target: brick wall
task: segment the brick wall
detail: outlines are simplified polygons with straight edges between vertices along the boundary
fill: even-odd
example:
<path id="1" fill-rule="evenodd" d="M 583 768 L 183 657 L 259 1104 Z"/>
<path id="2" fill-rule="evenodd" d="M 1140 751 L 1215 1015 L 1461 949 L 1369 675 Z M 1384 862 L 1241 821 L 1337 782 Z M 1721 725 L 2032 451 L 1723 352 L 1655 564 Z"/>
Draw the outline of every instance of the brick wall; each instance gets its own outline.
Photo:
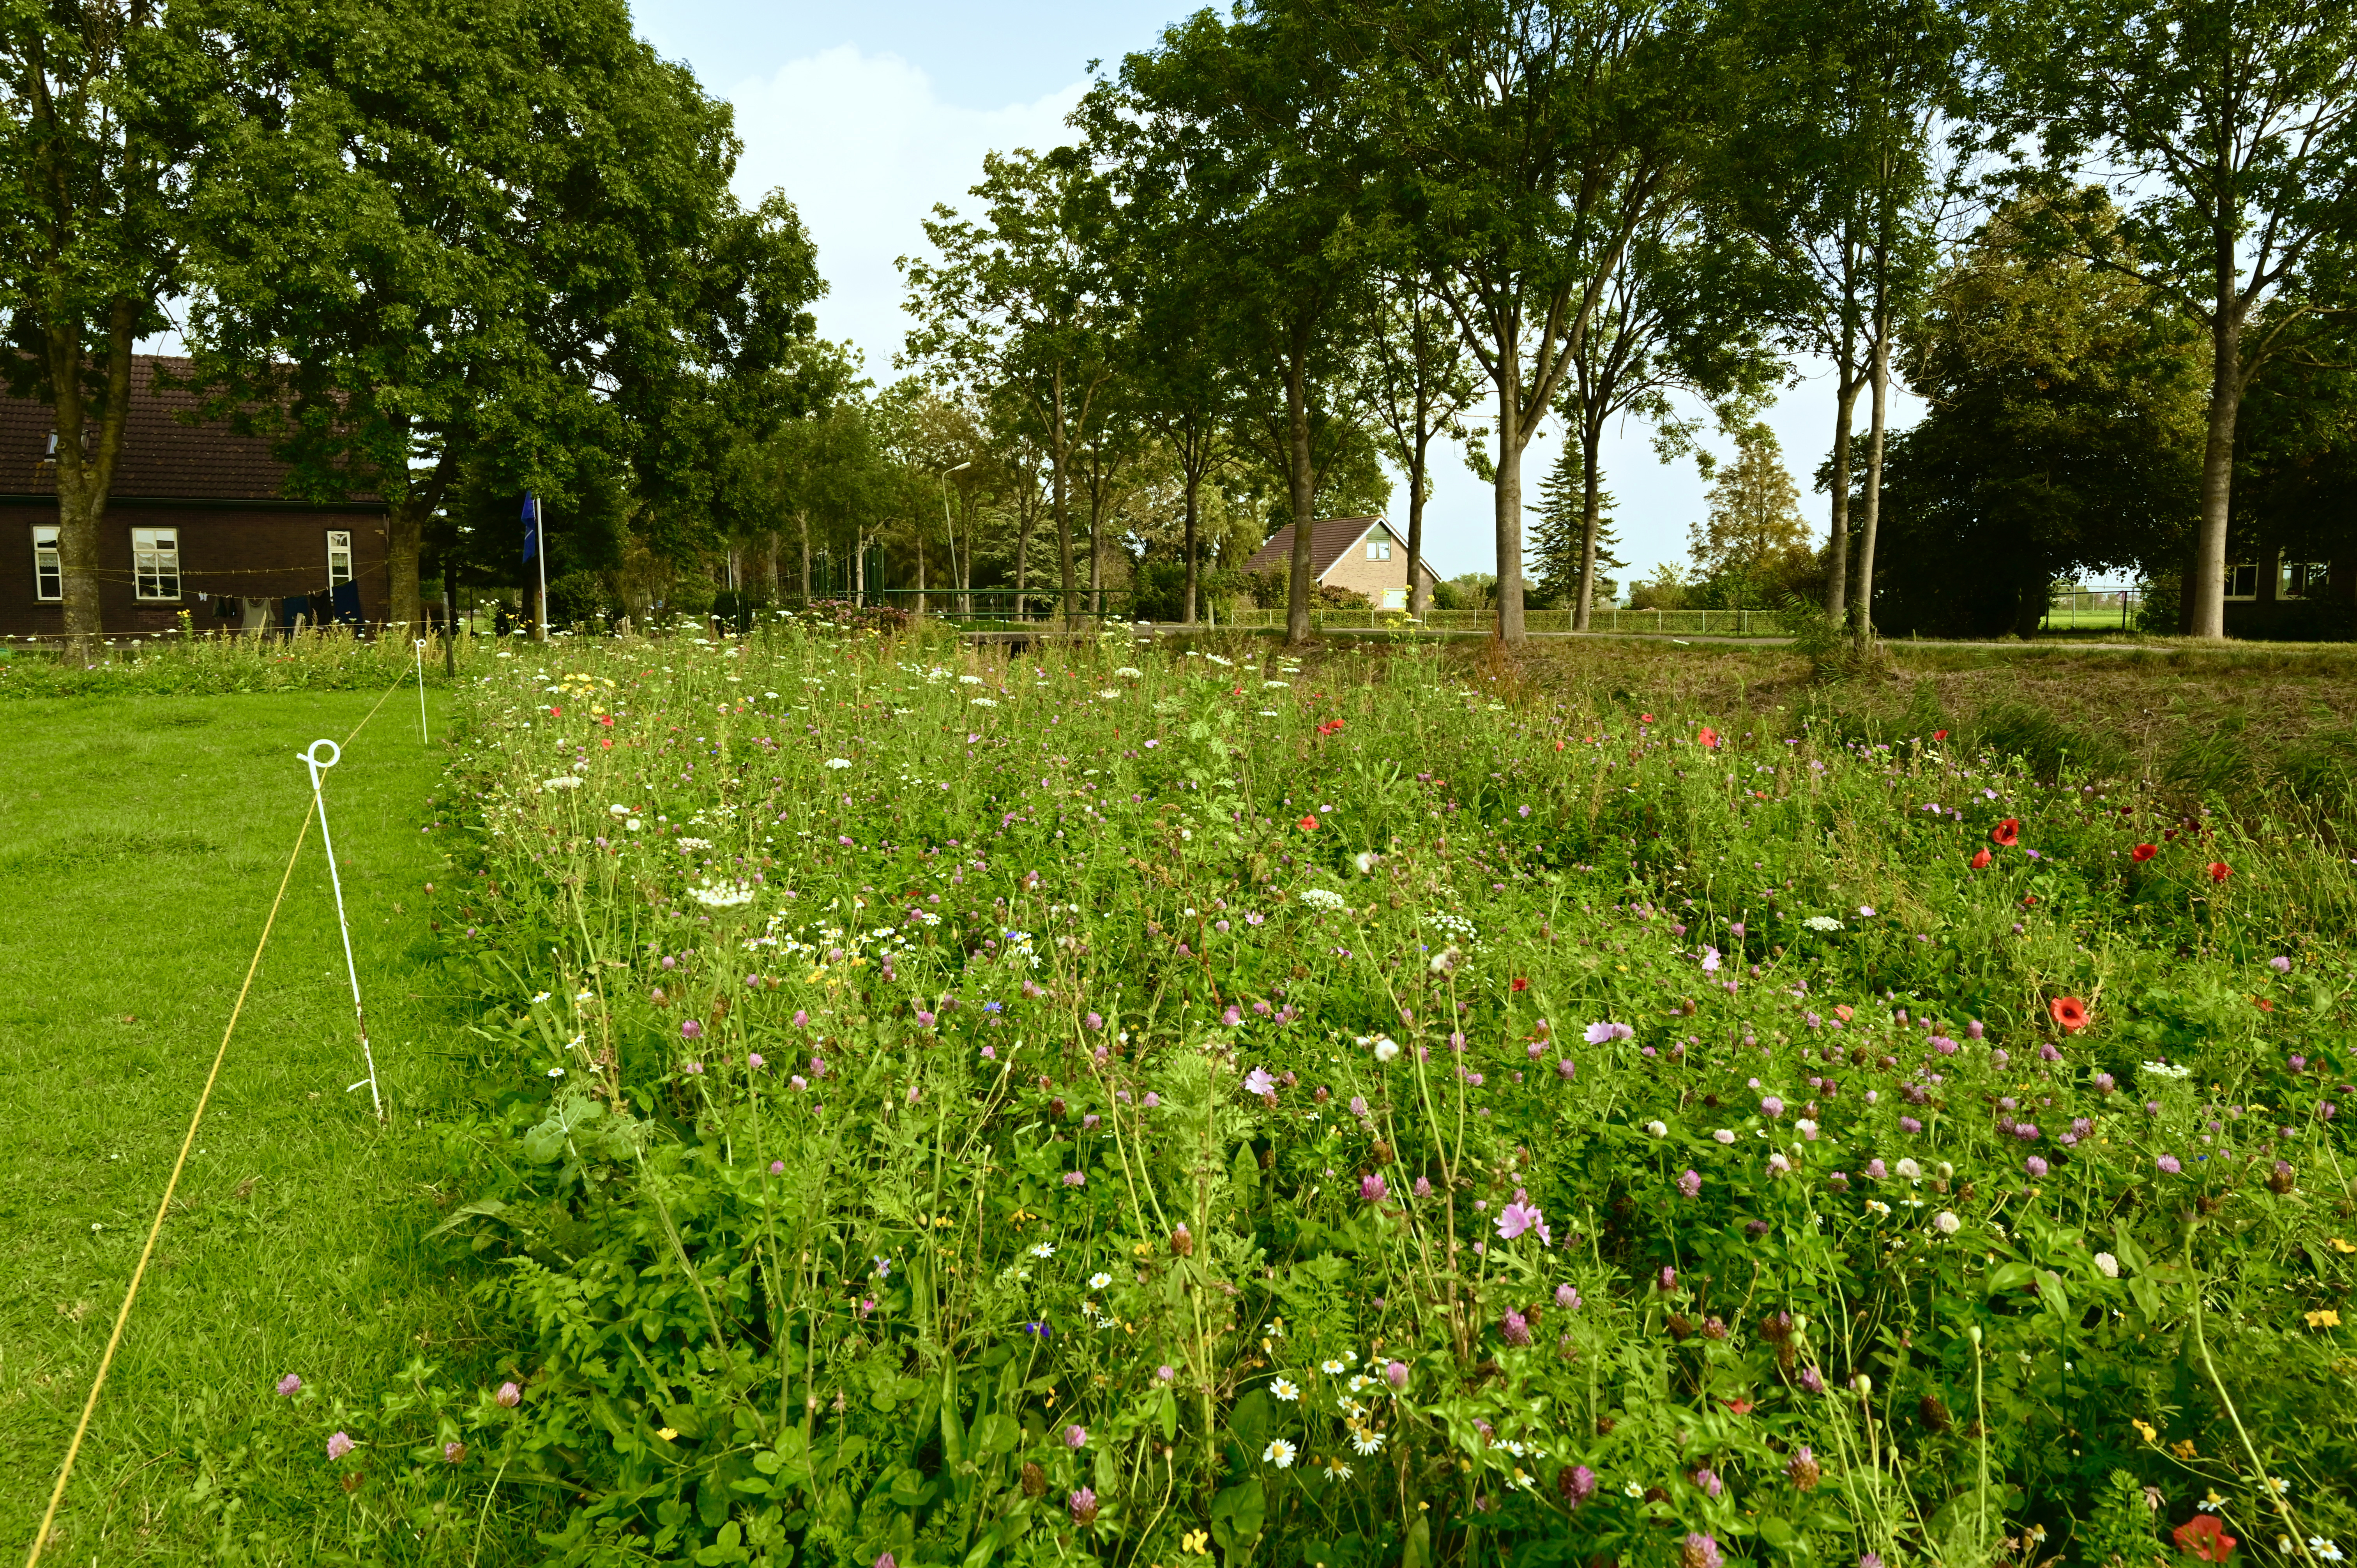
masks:
<path id="1" fill-rule="evenodd" d="M 198 594 L 279 597 L 328 588 L 328 532 L 350 532 L 364 618 L 382 620 L 386 604 L 384 521 L 382 510 L 327 510 L 164 506 L 126 499 L 111 503 L 100 527 L 102 628 L 108 635 L 149 635 L 175 628 L 179 609 L 189 609 L 199 630 L 218 628 L 212 603 L 199 601 Z M 0 636 L 59 636 L 64 628 L 61 604 L 36 600 L 32 529 L 57 523 L 55 502 L 0 504 Z M 182 596 L 170 602 L 138 600 L 133 577 L 132 530 L 149 527 L 178 529 Z"/>
<path id="2" fill-rule="evenodd" d="M 1332 564 L 1321 580 L 1321 584 L 1360 593 L 1375 607 L 1385 607 L 1385 592 L 1394 590 L 1404 596 L 1408 584 L 1406 545 L 1384 525 L 1379 523 Z M 1390 559 L 1374 561 L 1368 558 L 1370 545 L 1388 542 Z M 1404 596 L 1390 607 L 1406 608 Z M 1428 568 L 1424 575 L 1428 585 L 1434 579 Z"/>

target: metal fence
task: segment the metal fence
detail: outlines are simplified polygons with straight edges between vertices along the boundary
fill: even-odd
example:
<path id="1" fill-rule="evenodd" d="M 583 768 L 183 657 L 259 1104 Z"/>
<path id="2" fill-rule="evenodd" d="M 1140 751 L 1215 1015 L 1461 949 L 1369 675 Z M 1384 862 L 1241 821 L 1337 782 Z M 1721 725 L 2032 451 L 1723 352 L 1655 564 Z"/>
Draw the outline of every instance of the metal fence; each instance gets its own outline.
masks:
<path id="1" fill-rule="evenodd" d="M 2040 629 L 2089 631 L 2133 629 L 2142 600 L 2141 590 L 2135 588 L 2083 590 L 2057 588 L 2050 595 Z"/>
<path id="2" fill-rule="evenodd" d="M 1592 632 L 1648 633 L 1676 636 L 1783 636 L 1784 628 L 1779 612 L 1760 608 L 1644 610 L 1597 609 L 1591 613 Z M 1319 608 L 1310 612 L 1315 629 L 1423 629 L 1487 632 L 1495 628 L 1494 611 L 1433 610 L 1415 620 L 1400 611 Z M 1526 610 L 1525 628 L 1532 633 L 1566 633 L 1572 630 L 1573 612 L 1566 610 Z M 1283 608 L 1237 610 L 1231 624 L 1246 628 L 1283 628 L 1286 620 Z"/>

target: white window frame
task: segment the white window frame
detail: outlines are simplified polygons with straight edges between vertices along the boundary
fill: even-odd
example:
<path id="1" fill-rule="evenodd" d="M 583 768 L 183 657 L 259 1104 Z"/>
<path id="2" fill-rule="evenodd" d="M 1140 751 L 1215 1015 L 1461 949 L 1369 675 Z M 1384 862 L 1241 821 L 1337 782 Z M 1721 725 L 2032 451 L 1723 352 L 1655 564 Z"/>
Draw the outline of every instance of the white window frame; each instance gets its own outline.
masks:
<path id="1" fill-rule="evenodd" d="M 1392 549 L 1393 542 L 1388 535 L 1380 533 L 1367 540 L 1366 557 L 1369 561 L 1386 561 L 1392 558 Z"/>
<path id="2" fill-rule="evenodd" d="M 2280 600 L 2306 599 L 2319 596 L 2329 585 L 2330 572 L 2330 563 L 2298 561 L 2284 556 L 2279 562 L 2276 597 Z"/>
<path id="3" fill-rule="evenodd" d="M 133 528 L 131 533 L 135 597 L 142 602 L 177 602 L 182 598 L 178 528 Z"/>
<path id="4" fill-rule="evenodd" d="M 2259 565 L 2256 562 L 2230 562 L 2225 565 L 2223 599 L 2230 601 L 2252 601 L 2257 598 Z M 2248 584 L 2244 591 L 2236 592 L 2237 585 Z"/>
<path id="5" fill-rule="evenodd" d="M 1386 610 L 1405 610 L 1408 607 L 1408 590 L 1404 587 L 1383 589 L 1382 598 L 1382 607 Z"/>
<path id="6" fill-rule="evenodd" d="M 354 580 L 351 531 L 326 531 L 328 584 L 332 587 Z"/>
<path id="7" fill-rule="evenodd" d="M 62 602 L 62 575 L 59 525 L 36 525 L 32 528 L 35 597 L 38 602 Z"/>

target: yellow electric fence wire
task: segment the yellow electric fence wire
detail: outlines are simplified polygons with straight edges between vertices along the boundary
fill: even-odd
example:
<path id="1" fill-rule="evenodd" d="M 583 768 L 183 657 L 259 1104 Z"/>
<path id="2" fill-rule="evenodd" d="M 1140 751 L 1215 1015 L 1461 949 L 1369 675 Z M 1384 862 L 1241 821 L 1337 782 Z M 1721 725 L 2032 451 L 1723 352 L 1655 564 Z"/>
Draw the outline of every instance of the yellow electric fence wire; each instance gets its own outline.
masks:
<path id="1" fill-rule="evenodd" d="M 190 1150 L 225 1058 L 227 1048 L 254 978 L 317 810 L 317 800 L 307 807 L 305 818 L 205 1082 L 114 1322 L 41 1522 L 26 1560 L 27 1568 L 35 1568 L 47 1544 L 98 1402 Z M 376 714 L 390 696 L 408 682 L 406 671 L 400 682 L 388 689 L 343 742 L 347 746 Z"/>

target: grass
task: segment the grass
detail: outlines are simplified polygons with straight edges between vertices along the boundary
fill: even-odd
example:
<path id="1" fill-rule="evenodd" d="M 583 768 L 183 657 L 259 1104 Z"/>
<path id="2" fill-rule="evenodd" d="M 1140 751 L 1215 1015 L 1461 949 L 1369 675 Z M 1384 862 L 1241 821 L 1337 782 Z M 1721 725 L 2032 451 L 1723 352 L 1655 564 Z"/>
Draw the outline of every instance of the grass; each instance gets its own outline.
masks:
<path id="1" fill-rule="evenodd" d="M 350 1534 L 318 1455 L 271 1385 L 289 1370 L 325 1389 L 397 1381 L 409 1360 L 470 1356 L 471 1308 L 444 1262 L 417 1241 L 432 1215 L 438 1154 L 422 1122 L 446 1089 L 439 1042 L 455 1014 L 436 993 L 417 897 L 440 863 L 437 841 L 418 831 L 444 753 L 419 744 L 414 694 L 396 693 L 345 752 L 327 791 L 391 1122 L 380 1127 L 348 1084 L 361 1076 L 342 955 L 316 828 L 295 875 L 80 1462 L 48 1561 L 68 1563 L 330 1560 Z M 0 1283 L 0 1513 L 9 1551 L 27 1545 L 308 801 L 296 750 L 322 735 L 342 740 L 376 700 L 356 692 L 221 698 L 36 699 L 7 706 L 0 738 L 0 804 L 9 850 L 0 864 L 0 940 L 16 979 L 0 1005 L 0 1068 L 13 1120 L 0 1164 L 11 1263 Z"/>
<path id="2" fill-rule="evenodd" d="M 2356 1059 L 2332 975 L 2346 972 L 2352 894 L 2342 855 L 2320 855 L 2349 794 L 2356 714 L 2348 654 L 2267 650 L 2197 654 L 1896 647 L 1886 664 L 1824 683 L 1787 650 L 1617 641 L 1543 644 L 1518 656 L 1470 642 L 1412 658 L 1379 638 L 1254 673 L 1291 685 L 1227 692 L 1275 649 L 1252 637 L 1200 639 L 1244 663 L 1215 676 L 1200 660 L 1125 648 L 1052 649 L 1011 662 L 932 637 L 879 648 L 779 645 L 733 662 L 724 647 L 589 643 L 504 667 L 512 679 L 434 700 L 436 736 L 451 719 L 473 725 L 463 785 L 500 802 L 452 866 L 427 823 L 445 755 L 415 742 L 414 694 L 397 693 L 328 779 L 354 937 L 393 1119 L 382 1129 L 345 1093 L 358 1075 L 340 951 L 316 846 L 307 852 L 86 1449 L 50 1562 L 496 1562 L 523 1558 L 533 1531 L 584 1522 L 595 1511 L 634 1543 L 666 1516 L 609 1481 L 662 1487 L 708 1526 L 745 1467 L 697 1437 L 737 1412 L 737 1394 L 696 1364 L 714 1304 L 672 1266 L 683 1230 L 727 1313 L 751 1313 L 756 1240 L 721 1221 L 742 1198 L 693 1160 L 737 1135 L 789 1137 L 830 1261 L 791 1282 L 823 1306 L 833 1272 L 835 1322 L 802 1343 L 823 1352 L 785 1371 L 854 1418 L 816 1418 L 842 1435 L 856 1426 L 876 1457 L 842 1473 L 851 1491 L 811 1489 L 806 1559 L 868 1563 L 886 1545 L 912 1567 L 998 1516 L 964 1501 L 921 1504 L 938 1455 L 925 1445 L 944 1393 L 1022 1451 L 996 1457 L 985 1492 L 1016 1497 L 1015 1459 L 1035 1455 L 1064 1489 L 1093 1476 L 1108 1511 L 1099 1536 L 1060 1536 L 1049 1553 L 1047 1523 L 1025 1549 L 1047 1555 L 1110 1539 L 1115 1525 L 1164 1542 L 1261 1513 L 1260 1483 L 1222 1453 L 1219 1431 L 1255 1454 L 1281 1430 L 1242 1354 L 1142 1297 L 1124 1304 L 1189 1368 L 1183 1422 L 1086 1390 L 1139 1382 L 1154 1357 L 1108 1357 L 1101 1370 L 1071 1365 L 1071 1409 L 1102 1436 L 1147 1455 L 1157 1431 L 1206 1489 L 1166 1496 L 1157 1526 L 1134 1473 L 1113 1486 L 1059 1450 L 1066 1408 L 1013 1397 L 997 1330 L 1009 1304 L 942 1287 L 956 1337 L 941 1350 L 904 1338 L 909 1286 L 869 1284 L 870 1257 L 923 1257 L 893 1193 L 939 1188 L 943 1133 L 931 1121 L 888 1133 L 903 1067 L 923 1079 L 925 1105 L 980 1113 L 961 1133 L 999 1139 L 1004 1182 L 979 1181 L 965 1246 L 1000 1266 L 1028 1221 L 1046 1213 L 1068 1248 L 1041 1273 L 1060 1358 L 1079 1355 L 1083 1247 L 1122 1231 L 1128 1175 L 1184 1198 L 1196 1183 L 1202 1263 L 1268 1249 L 1263 1274 L 1221 1264 L 1242 1326 L 1278 1311 L 1326 1346 L 1368 1352 L 1370 1330 L 1415 1364 L 1419 1394 L 1479 1341 L 1525 1412 L 1593 1405 L 1598 1391 L 1500 1352 L 1494 1322 L 1530 1294 L 1458 1281 L 1479 1307 L 1445 1332 L 1307 1270 L 1343 1235 L 1355 1268 L 1401 1270 L 1403 1279 L 1429 1265 L 1395 1255 L 1335 1188 L 1385 1167 L 1403 1191 L 1415 1169 L 1471 1171 L 1502 1202 L 1511 1125 L 1542 1161 L 1530 1180 L 1558 1227 L 1603 1216 L 1589 1264 L 1564 1259 L 1595 1306 L 1576 1330 L 1657 1380 L 1601 1397 L 1621 1402 L 1619 1444 L 1579 1449 L 1611 1477 L 1657 1481 L 1682 1527 L 1719 1530 L 1733 1562 L 1767 1555 L 1728 1531 L 1749 1529 L 1693 1493 L 1664 1435 L 1717 1412 L 1687 1406 L 1695 1347 L 1662 1339 L 1651 1297 L 1628 1283 L 1674 1261 L 1702 1292 L 1757 1269 L 1735 1218 L 1782 1214 L 1791 1188 L 1750 1180 L 1705 1136 L 1720 1101 L 1665 1095 L 1655 1069 L 1626 1049 L 1570 1045 L 1583 1069 L 1577 1098 L 1505 1089 L 1529 1022 L 1513 1010 L 1630 1019 L 1643 1032 L 1781 1026 L 1807 1046 L 1798 1009 L 1763 985 L 1721 1001 L 1692 980 L 1693 942 L 1671 940 L 1655 915 L 1722 922 L 1781 903 L 1806 911 L 1871 902 L 1937 944 L 1894 928 L 1794 966 L 1815 988 L 1805 1005 L 1858 1004 L 1860 1035 L 1892 985 L 1924 1015 L 1986 1016 L 2018 1053 L 2041 1033 L 2047 993 L 2068 987 L 2095 1001 L 2098 1023 L 2065 1044 L 2067 1092 L 2108 1114 L 2083 1081 L 2098 1064 L 2128 1077 L 2151 1054 L 2192 1057 L 2235 1086 L 2231 1099 L 2313 1092 L 2272 1065 L 2294 1033 L 2335 1075 Z M 0 1504 L 20 1546 L 44 1500 L 179 1136 L 306 803 L 296 751 L 321 735 L 341 738 L 375 693 L 357 691 L 31 698 L 0 706 L 0 807 L 12 831 L 0 862 L 0 945 L 38 956 L 0 1010 L 0 1065 L 16 1077 L 0 1198 L 19 1239 L 0 1294 Z M 1040 1134 L 1062 1099 L 993 1079 L 961 1052 L 895 1048 L 935 1038 L 888 984 L 855 1002 L 811 951 L 777 966 L 775 994 L 747 990 L 687 886 L 760 865 L 812 901 L 937 886 L 949 930 L 996 931 L 994 894 L 1042 937 L 1041 1000 L 952 942 L 904 951 L 909 983 L 1002 998 L 1014 1029 L 1079 1029 L 1077 998 L 1136 1029 L 1138 1078 L 1169 1101 L 1201 1099 L 1189 1042 L 1305 1078 L 1277 1118 L 1248 1098 L 1222 1112 L 1217 1160 L 1198 1171 L 1177 1144 L 1114 1160 L 1078 1133 Z M 2309 1136 L 2298 1197 L 2280 1205 L 2249 1182 L 2203 1189 L 2220 1202 L 2211 1337 L 2261 1442 L 2312 1467 L 2297 1473 L 2326 1530 L 2351 1529 L 2346 1423 L 2309 1392 L 2357 1367 L 2299 1314 L 2342 1299 L 2348 1268 L 2319 1237 L 2351 1235 L 2334 1140 Z M 2090 1192 L 2049 1201 L 2059 1240 L 2029 1240 L 2018 1150 L 1960 1114 L 1944 1154 L 1980 1182 L 1993 1269 L 2077 1251 L 2073 1300 L 2101 1300 L 2131 1315 L 2110 1350 L 2077 1353 L 2108 1380 L 2055 1394 L 2040 1321 L 2007 1311 L 1979 1318 L 2006 1349 L 1998 1366 L 2007 1423 L 2062 1431 L 2075 1398 L 2160 1418 L 2169 1441 L 2200 1439 L 2202 1484 L 2253 1508 L 2207 1428 L 2208 1393 L 2182 1382 L 2128 1331 L 2173 1344 L 2183 1316 L 2171 1303 L 2130 1301 L 2083 1251 L 2145 1212 L 2137 1182 L 2090 1157 L 2073 1178 Z M 718 1072 L 678 1078 L 681 1009 L 734 1006 L 727 1030 L 791 1062 L 809 1049 L 789 1015 L 807 1004 L 858 1084 L 832 1083 L 857 1136 L 762 1131 Z M 1464 998 L 1500 1121 L 1469 1143 L 1459 1088 L 1451 1133 L 1348 1048 L 1350 1031 L 1395 1026 L 1394 983 L 1445 1061 L 1433 1020 L 1444 993 Z M 2214 811 L 2200 827 L 2235 863 L 2231 907 L 2176 862 L 2173 880 L 2122 903 L 2108 813 L 2048 786 L 2059 773 L 2115 778 L 2155 838 L 2174 809 Z M 1450 1409 L 1402 1407 L 1392 1433 L 1399 1494 L 1432 1509 L 1430 1550 L 1441 1556 L 1489 1528 L 1466 1484 L 1437 1464 L 1440 1443 L 1494 1459 L 1474 1412 L 1503 1421 L 1477 1383 Z M 569 1031 L 619 1046 L 599 1069 L 624 1085 L 694 1208 L 649 1215 L 629 1162 L 594 1155 L 557 1172 L 593 1101 L 543 1071 L 551 1060 L 591 1079 Z M 2133 1470 L 2169 1488 L 2173 1523 L 2201 1488 L 2108 1424 L 2085 1455 L 2002 1430 L 2007 1483 L 2023 1482 L 2022 1519 L 2068 1531 L 2063 1508 L 2104 1475 Z M 570 1022 L 525 993 L 573 990 L 513 975 L 511 1004 L 473 1015 L 465 953 L 480 949 L 477 973 L 567 940 L 585 912 L 600 944 L 601 995 Z M 531 1240 L 554 1222 L 565 1252 L 628 1265 L 616 1279 L 642 1281 L 629 1354 L 599 1361 L 580 1348 L 618 1328 L 596 1296 L 577 1343 L 530 1310 L 533 1292 L 562 1287 L 572 1262 Z M 1795 1305 L 1827 1278 L 1867 1292 L 1876 1320 L 1944 1343 L 1955 1364 L 1953 1303 L 1919 1301 L 1930 1278 L 1781 1263 Z M 1878 1379 L 1910 1378 L 1900 1405 L 1921 1398 L 1960 1412 L 1975 1385 L 1926 1365 L 1867 1360 L 1868 1329 L 1823 1347 L 1829 1370 L 1876 1364 Z M 1376 1101 L 1400 1163 L 1293 1102 L 1339 1071 Z M 1794 1526 L 1850 1555 L 1870 1541 L 1896 1563 L 1933 1549 L 1918 1520 L 1902 1555 L 1865 1515 L 1829 1511 L 1832 1484 Z M 2011 867 L 1975 881 L 1949 865 L 2018 810 L 2054 869 Z M 1210 942 L 1191 916 L 1223 895 L 1239 905 L 1208 989 L 1134 916 Z M 1485 934 L 1462 975 L 1426 973 L 1415 922 L 1461 908 Z M 1718 762 L 1745 784 L 1822 759 L 1833 770 L 1772 780 L 1757 798 L 1704 788 L 1692 725 L 1708 719 L 1728 736 Z M 238 672 L 163 661 L 115 671 L 104 690 L 218 692 Z M 1979 814 L 1952 843 L 1915 812 L 1893 814 L 1890 768 Z M 518 1201 L 476 1225 L 478 1245 L 518 1269 L 491 1273 L 428 1232 L 494 1188 Z M 1772 1354 L 1738 1322 L 1714 1375 L 1786 1399 Z M 1270 1530 L 1305 1562 L 1318 1498 L 1267 1476 Z M 1289 1036 L 1248 1020 L 1232 1036 L 1210 1023 L 1224 1001 L 1292 998 L 1315 1034 Z M 1658 1194 L 1684 1160 L 1709 1173 L 1713 1222 L 1671 1222 Z M 1382 1508 L 1326 1561 L 1395 1561 L 1402 1547 Z M 1908 1458 L 1933 1477 L 1975 1454 L 1925 1414 Z M 1745 1508 L 1777 1484 L 1784 1455 L 1734 1440 Z M 1231 772 L 1259 822 L 1247 844 L 1217 848 Z M 1608 1106 L 1616 1093 L 1677 1124 L 1676 1145 L 1654 1144 Z M 1631 1543 L 1666 1536 L 1611 1490 L 1580 1521 L 1625 1518 Z M 1844 1142 L 1894 1138 L 1888 1117 L 1848 1107 L 1828 1130 Z M 1304 883 L 1390 895 L 1349 911 L 1306 910 Z M 357 652 L 318 650 L 323 676 L 290 667 L 282 684 L 357 681 Z M 1040 1059 L 1060 1075 L 1055 1093 L 1105 1112 L 1070 1054 Z M 943 1014 L 937 1043 L 996 1039 L 974 1007 Z M 2174 1136 L 2190 1139 L 2207 1099 L 2160 1090 Z M 1773 1406 L 1791 1437 L 1848 1441 L 1806 1409 Z M 425 925 L 483 921 L 481 940 L 445 954 Z M 1949 729 L 1963 777 L 1904 746 Z M 636 801 L 652 821 L 622 834 L 608 820 L 609 800 Z M 475 889 L 486 873 L 509 889 L 512 912 L 494 918 Z M 1340 806 L 1311 837 L 1286 825 L 1311 800 Z M 2278 983 L 2261 964 L 2277 949 L 2302 954 L 2298 978 Z M 610 674 L 621 690 L 548 685 L 564 671 Z M 1695 1090 L 1742 1097 L 1714 1056 Z M 737 825 L 738 789 L 758 785 L 770 811 Z M 977 708 L 952 669 L 987 682 L 999 706 Z M 335 1466 L 319 1445 L 348 1428 L 362 1446 Z M 490 1390 L 515 1376 L 527 1389 L 522 1408 L 493 1404 Z M 1075 1191 L 1053 1176 L 1076 1154 L 1096 1183 Z M 1687 992 L 1701 991 L 1702 1022 L 1663 1022 Z M 547 789 L 577 753 L 592 788 Z M 594 900 L 563 892 L 567 861 L 588 872 Z M 660 1365 L 667 1386 L 640 1403 L 634 1372 Z M 966 874 L 938 845 L 990 845 Z M 1971 1088 L 2001 1090 L 2005 1079 L 1968 1057 Z M 557 1562 L 595 1557 L 592 1532 L 550 1554 Z M 889 1328 L 840 1299 L 873 1291 Z M 1377 882 L 1343 848 L 1384 849 Z M 1084 932 L 1079 948 L 1045 950 L 1050 930 Z M 463 1466 L 442 1462 L 446 1436 L 475 1449 Z M 307 1385 L 294 1402 L 270 1386 L 288 1370 Z M 1266 908 L 1269 926 L 1248 939 L 1241 911 Z M 1215 1214 L 1208 1196 L 1240 1194 L 1241 1213 Z M 1517 1003 L 1504 976 L 1528 974 L 1534 992 Z M 1318 716 L 1343 718 L 1333 737 L 1306 729 Z M 592 832 L 633 853 L 591 855 Z M 1340 1453 L 1340 1434 L 1317 1429 L 1321 1455 Z M 832 756 L 859 758 L 856 771 L 821 771 Z"/>

